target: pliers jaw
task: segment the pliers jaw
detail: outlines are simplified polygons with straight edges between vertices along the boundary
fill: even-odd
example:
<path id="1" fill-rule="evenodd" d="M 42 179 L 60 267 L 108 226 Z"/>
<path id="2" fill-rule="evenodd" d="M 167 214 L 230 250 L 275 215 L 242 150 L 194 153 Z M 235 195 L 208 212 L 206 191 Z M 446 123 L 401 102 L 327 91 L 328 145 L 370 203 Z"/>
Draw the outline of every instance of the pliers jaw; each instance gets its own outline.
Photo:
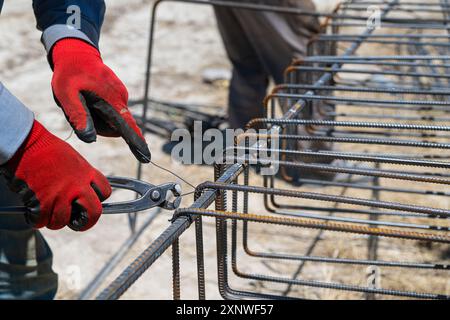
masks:
<path id="1" fill-rule="evenodd" d="M 145 182 L 129 178 L 113 177 L 109 177 L 108 180 L 113 188 L 128 190 L 132 191 L 139 195 L 137 199 L 128 201 L 113 203 L 103 203 L 103 214 L 109 215 L 114 214 L 124 214 L 144 211 L 150 209 L 157 207 L 172 211 L 177 209 L 180 205 L 181 201 L 181 185 L 174 183 L 168 183 L 156 186 Z M 81 230 L 87 223 L 89 218 L 87 212 L 82 208 L 73 207 L 72 213 L 69 226 L 72 230 L 77 231 Z M 0 213 L 15 213 L 26 214 L 28 209 L 25 207 L 10 207 L 8 208 L 0 208 Z"/>
<path id="2" fill-rule="evenodd" d="M 127 178 L 115 177 L 109 177 L 108 180 L 113 188 L 123 189 L 132 191 L 139 195 L 137 199 L 128 201 L 113 203 L 103 203 L 103 214 L 107 215 L 120 214 L 124 214 L 145 211 L 157 207 L 172 211 L 178 209 L 181 203 L 181 194 L 182 190 L 180 185 L 175 183 L 168 183 L 156 186 L 139 180 Z M 78 231 L 86 222 L 83 218 L 85 214 L 77 212 L 79 213 L 73 215 L 72 223 L 69 227 L 73 230 Z"/>
<path id="3" fill-rule="evenodd" d="M 172 211 L 178 209 L 181 203 L 182 197 L 181 198 L 182 189 L 180 185 L 178 184 L 172 183 L 170 183 L 163 186 L 168 187 L 163 189 L 165 194 L 164 195 L 165 200 L 159 205 L 161 208 Z M 170 191 L 171 195 L 168 195 Z M 169 200 L 172 199 L 174 200 Z"/>
<path id="4" fill-rule="evenodd" d="M 110 177 L 109 180 L 113 188 L 125 189 L 136 192 L 139 196 L 137 199 L 125 202 L 111 203 L 107 203 L 103 205 L 103 214 L 116 214 L 138 212 L 158 207 L 168 210 L 175 210 L 180 206 L 181 200 L 181 185 L 174 183 L 168 183 L 156 186 L 142 181 L 126 178 Z"/>

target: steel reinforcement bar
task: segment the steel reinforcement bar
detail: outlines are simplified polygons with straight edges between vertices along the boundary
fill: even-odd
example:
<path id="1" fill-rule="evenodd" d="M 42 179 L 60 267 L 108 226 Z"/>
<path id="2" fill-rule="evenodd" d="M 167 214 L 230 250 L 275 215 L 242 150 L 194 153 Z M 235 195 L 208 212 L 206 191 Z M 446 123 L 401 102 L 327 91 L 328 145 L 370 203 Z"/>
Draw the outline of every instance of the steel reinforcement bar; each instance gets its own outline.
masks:
<path id="1" fill-rule="evenodd" d="M 178 238 L 191 226 L 192 222 L 190 217 L 180 216 L 131 264 L 106 288 L 96 298 L 102 300 L 117 299 L 133 285 L 133 284 L 170 246 L 177 242 Z M 340 57 L 345 58 L 353 55 L 360 46 L 372 33 L 374 29 L 367 27 L 365 31 L 358 36 Z M 229 167 L 216 182 L 229 183 L 236 179 L 244 171 L 244 165 L 237 163 Z M 216 195 L 216 191 L 206 191 L 198 198 L 190 208 L 193 209 L 204 209 L 210 206 L 214 202 Z M 282 13 L 286 13 L 311 15 L 333 18 L 345 18 L 359 20 L 365 20 L 360 17 L 329 14 L 323 14 L 296 10 L 284 9 L 275 9 Z M 408 23 L 407 19 L 386 19 L 387 14 L 399 3 L 399 0 L 390 0 L 382 10 L 381 15 L 381 19 L 386 22 L 395 23 Z M 300 99 L 284 114 L 283 119 L 289 120 L 295 118 L 306 105 L 306 99 Z M 197 4 L 231 6 L 229 1 L 212 1 L 191 0 L 182 2 Z M 261 6 L 257 8 L 252 5 L 242 3 L 236 6 L 244 10 L 261 10 L 271 11 L 275 8 L 269 6 L 265 7 Z M 332 78 L 332 73 L 325 71 L 323 75 L 314 83 L 318 86 L 327 85 Z M 146 119 L 146 113 L 149 88 L 150 84 L 149 75 L 150 70 L 148 68 L 147 73 L 146 90 L 144 102 L 144 112 L 143 119 Z M 164 0 L 160 0 L 155 3 L 152 14 L 151 33 L 153 35 L 154 21 L 157 6 Z M 424 24 L 438 24 L 442 26 L 448 20 L 443 20 L 423 21 Z M 153 45 L 152 39 L 149 46 L 148 65 L 149 67 L 151 64 Z M 341 61 L 333 64 L 332 69 L 338 70 L 342 65 Z M 281 132 L 281 127 L 275 126 L 271 129 L 274 134 Z M 312 89 L 306 93 L 305 97 L 314 96 L 314 90 Z M 410 23 L 419 23 L 415 20 Z"/>

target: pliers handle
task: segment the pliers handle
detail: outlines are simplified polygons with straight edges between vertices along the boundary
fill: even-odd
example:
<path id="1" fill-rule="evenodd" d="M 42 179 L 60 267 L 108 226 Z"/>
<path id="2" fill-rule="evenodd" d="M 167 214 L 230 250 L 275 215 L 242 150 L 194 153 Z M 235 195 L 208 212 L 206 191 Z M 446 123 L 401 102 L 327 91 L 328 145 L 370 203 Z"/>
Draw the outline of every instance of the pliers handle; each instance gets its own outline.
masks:
<path id="1" fill-rule="evenodd" d="M 108 177 L 109 182 L 113 188 L 123 189 L 136 192 L 139 196 L 137 199 L 123 202 L 111 203 L 107 203 L 103 204 L 103 214 L 117 214 L 137 212 L 147 210 L 156 207 L 160 207 L 167 210 L 176 210 L 179 206 L 181 202 L 181 185 L 174 183 L 167 183 L 157 186 L 141 181 L 133 179 L 117 177 Z M 168 200 L 170 195 L 174 197 L 173 201 Z"/>
<path id="2" fill-rule="evenodd" d="M 176 210 L 179 206 L 181 202 L 181 185 L 173 183 L 168 183 L 156 186 L 139 180 L 127 178 L 115 177 L 108 177 L 109 182 L 113 188 L 123 189 L 136 192 L 139 196 L 137 199 L 123 202 L 111 203 L 107 203 L 103 204 L 103 214 L 120 214 L 138 212 L 157 207 L 160 207 L 167 210 Z M 71 222 L 69 226 L 72 230 L 77 231 L 81 230 L 86 224 L 88 221 L 88 216 L 86 212 L 74 210 L 71 216 Z M 169 200 L 169 191 L 174 198 L 173 202 Z"/>
<path id="3" fill-rule="evenodd" d="M 137 199 L 128 201 L 113 203 L 103 203 L 103 214 L 109 215 L 112 214 L 123 214 L 144 211 L 152 208 L 159 207 L 168 210 L 175 210 L 180 206 L 181 200 L 181 185 L 174 183 L 168 183 L 156 186 L 145 182 L 134 179 L 117 177 L 108 177 L 109 182 L 113 188 L 128 190 L 135 192 L 139 195 Z M 69 226 L 72 230 L 77 231 L 81 230 L 88 223 L 88 216 L 86 212 L 78 209 L 74 206 L 72 210 L 71 219 Z M 16 213 L 27 214 L 27 207 L 6 207 L 0 209 L 0 213 Z M 170 194 L 174 199 L 170 201 Z"/>

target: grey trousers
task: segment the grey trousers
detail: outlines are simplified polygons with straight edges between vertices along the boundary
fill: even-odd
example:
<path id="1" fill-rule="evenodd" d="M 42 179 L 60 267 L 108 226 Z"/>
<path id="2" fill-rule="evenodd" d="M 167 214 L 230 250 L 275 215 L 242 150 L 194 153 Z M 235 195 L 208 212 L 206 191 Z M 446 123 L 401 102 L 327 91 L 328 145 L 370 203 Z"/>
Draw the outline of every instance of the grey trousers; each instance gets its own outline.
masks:
<path id="1" fill-rule="evenodd" d="M 283 82 L 283 72 L 293 59 L 299 59 L 305 56 L 308 41 L 312 35 L 319 31 L 319 22 L 316 18 L 287 14 L 254 11 L 230 8 L 216 7 L 215 12 L 219 29 L 228 55 L 233 65 L 233 71 L 229 94 L 229 120 L 232 128 L 243 128 L 251 119 L 265 116 L 262 102 L 267 93 L 268 84 L 271 77 L 277 85 Z M 312 0 L 253 0 L 248 2 L 281 6 L 302 8 L 306 10 L 316 10 Z"/>
<path id="2" fill-rule="evenodd" d="M 15 214 L 6 215 L 2 214 L 0 217 L 0 299 L 53 299 L 56 293 L 58 280 L 56 275 L 52 269 L 52 253 L 47 243 L 39 231 L 31 228 L 26 222 L 24 216 Z M 0 175 L 0 206 L 7 206 L 22 205 L 17 196 L 9 191 L 3 178 Z"/>

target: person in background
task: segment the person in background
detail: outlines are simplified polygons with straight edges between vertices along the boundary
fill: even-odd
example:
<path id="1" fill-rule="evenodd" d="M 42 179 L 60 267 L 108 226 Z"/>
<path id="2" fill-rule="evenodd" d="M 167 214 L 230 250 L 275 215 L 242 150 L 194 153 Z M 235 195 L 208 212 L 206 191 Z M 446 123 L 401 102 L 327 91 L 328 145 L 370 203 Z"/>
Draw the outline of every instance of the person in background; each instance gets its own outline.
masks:
<path id="1" fill-rule="evenodd" d="M 270 78 L 277 84 L 283 83 L 285 70 L 294 59 L 303 59 L 307 53 L 307 45 L 312 36 L 319 32 L 320 24 L 317 18 L 303 15 L 287 14 L 264 11 L 258 11 L 224 7 L 214 7 L 215 13 L 219 30 L 227 53 L 233 67 L 229 93 L 229 121 L 232 128 L 244 128 L 251 119 L 265 117 L 262 102 L 267 94 Z M 311 11 L 315 11 L 315 4 L 310 0 L 253 0 L 248 3 L 295 8 Z"/>
<path id="2" fill-rule="evenodd" d="M 320 23 L 318 18 L 313 16 L 250 10 L 217 6 L 214 9 L 219 30 L 227 53 L 233 68 L 229 91 L 228 112 L 230 127 L 234 129 L 245 128 L 246 124 L 252 119 L 265 117 L 265 111 L 262 102 L 267 94 L 268 87 L 271 79 L 275 84 L 282 84 L 284 80 L 284 72 L 293 60 L 300 60 L 307 55 L 307 46 L 310 39 L 320 31 Z M 250 0 L 249 3 L 292 8 L 313 12 L 317 9 L 312 0 Z M 316 172 L 301 172 L 297 169 L 282 168 L 282 178 L 290 182 L 295 182 L 300 176 L 304 177 L 330 180 L 336 178 L 332 174 Z M 328 143 L 300 141 L 298 142 L 288 142 L 292 144 L 289 148 L 300 150 L 311 149 L 331 150 L 332 145 Z M 303 110 L 299 116 L 305 119 L 324 119 L 324 117 L 313 110 Z M 309 134 L 301 125 L 297 132 L 305 135 Z M 282 108 L 285 113 L 290 106 L 283 103 Z M 297 160 L 308 161 L 303 158 Z"/>

